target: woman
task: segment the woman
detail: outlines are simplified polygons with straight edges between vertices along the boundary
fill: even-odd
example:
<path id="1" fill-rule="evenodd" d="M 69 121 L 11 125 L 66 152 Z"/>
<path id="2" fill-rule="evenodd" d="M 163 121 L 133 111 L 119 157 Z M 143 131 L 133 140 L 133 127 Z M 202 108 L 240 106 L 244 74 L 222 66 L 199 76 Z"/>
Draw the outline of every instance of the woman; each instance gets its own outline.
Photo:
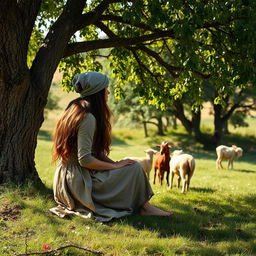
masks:
<path id="1" fill-rule="evenodd" d="M 80 97 L 70 102 L 68 106 L 60 119 L 57 123 L 54 134 L 53 161 L 61 160 L 55 172 L 53 188 L 54 188 L 54 198 L 58 205 L 57 207 L 51 209 L 51 211 L 62 217 L 71 214 L 80 215 L 84 217 L 93 217 L 97 220 L 102 221 L 106 221 L 139 212 L 144 215 L 170 216 L 171 213 L 163 211 L 149 204 L 148 200 L 153 196 L 153 192 L 143 170 L 139 164 L 131 160 L 123 160 L 116 162 L 108 158 L 110 150 L 111 138 L 110 111 L 107 105 L 108 91 L 108 80 L 107 76 L 98 72 L 87 72 L 76 75 L 72 82 L 76 92 L 80 93 Z"/>

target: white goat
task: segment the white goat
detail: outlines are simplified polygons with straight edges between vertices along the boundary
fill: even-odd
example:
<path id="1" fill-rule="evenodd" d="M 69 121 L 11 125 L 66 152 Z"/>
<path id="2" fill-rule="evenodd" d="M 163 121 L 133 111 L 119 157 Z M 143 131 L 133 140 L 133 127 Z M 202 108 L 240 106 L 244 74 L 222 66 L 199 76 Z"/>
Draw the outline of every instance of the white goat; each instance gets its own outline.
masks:
<path id="1" fill-rule="evenodd" d="M 148 178 L 149 181 L 150 177 L 150 172 L 152 168 L 153 156 L 157 151 L 152 149 L 148 149 L 143 151 L 147 154 L 146 155 L 145 157 L 127 157 L 124 159 L 131 159 L 137 161 L 142 167 L 146 174 Z"/>
<path id="2" fill-rule="evenodd" d="M 243 149 L 234 145 L 233 145 L 230 147 L 223 145 L 221 145 L 216 148 L 217 157 L 216 164 L 217 169 L 223 168 L 222 163 L 223 160 L 228 160 L 228 169 L 233 169 L 233 163 L 234 159 L 239 157 L 242 156 L 243 150 Z"/>
<path id="3" fill-rule="evenodd" d="M 172 189 L 173 183 L 174 174 L 176 174 L 179 176 L 177 186 L 179 189 L 180 185 L 180 181 L 182 180 L 182 193 L 186 193 L 189 189 L 190 181 L 195 169 L 195 161 L 192 155 L 183 153 L 183 150 L 175 150 L 172 157 L 171 158 L 170 163 L 171 183 L 168 189 Z M 187 180 L 186 178 L 187 175 Z"/>

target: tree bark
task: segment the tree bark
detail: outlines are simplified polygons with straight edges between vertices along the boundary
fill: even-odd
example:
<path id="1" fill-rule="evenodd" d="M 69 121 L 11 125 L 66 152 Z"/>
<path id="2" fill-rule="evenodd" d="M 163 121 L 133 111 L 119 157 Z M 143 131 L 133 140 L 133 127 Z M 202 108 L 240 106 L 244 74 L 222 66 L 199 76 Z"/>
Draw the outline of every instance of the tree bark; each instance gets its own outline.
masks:
<path id="1" fill-rule="evenodd" d="M 214 104 L 213 106 L 214 108 L 214 134 L 213 136 L 216 142 L 216 146 L 217 145 L 220 143 L 223 133 L 223 129 L 225 124 L 224 124 L 221 116 L 222 112 L 222 107 L 223 106 Z"/>
<path id="2" fill-rule="evenodd" d="M 174 116 L 172 116 L 172 126 L 174 130 L 177 130 L 177 118 Z"/>
<path id="3" fill-rule="evenodd" d="M 26 89 L 30 83 L 28 75 L 21 84 L 17 84 L 22 90 L 13 90 L 12 92 L 4 93 L 5 98 L 1 97 L 1 104 L 2 108 L 8 111 L 2 111 L 1 118 L 4 122 L 0 125 L 1 134 L 0 141 L 1 148 L 0 165 L 0 183 L 10 182 L 18 183 L 22 183 L 27 179 L 39 179 L 35 166 L 34 158 L 35 154 L 35 150 L 37 143 L 37 135 L 43 120 L 43 112 L 44 106 L 41 101 L 41 100 L 34 96 L 37 94 L 31 89 Z"/>
<path id="4" fill-rule="evenodd" d="M 156 117 L 157 121 L 158 121 L 157 124 L 158 130 L 157 134 L 161 136 L 165 135 L 164 134 L 164 131 L 163 126 L 162 117 Z"/>
<path id="5" fill-rule="evenodd" d="M 95 23 L 99 17 L 110 4 L 117 0 L 110 0 L 102 1 L 94 11 L 88 12 L 85 16 L 83 13 L 86 1 L 67 0 L 61 14 L 50 29 L 45 39 L 37 53 L 30 69 L 27 66 L 27 58 L 29 42 L 42 0 L 28 0 L 24 1 L 8 0 L 0 0 L 0 32 L 2 36 L 0 43 L 0 121 L 4 120 L 0 125 L 0 184 L 6 182 L 11 181 L 15 183 L 22 183 L 29 178 L 39 179 L 34 160 L 38 132 L 44 119 L 43 114 L 52 78 L 57 67 L 60 61 L 65 55 L 66 48 L 71 37 L 77 31 L 85 26 Z"/>
<path id="6" fill-rule="evenodd" d="M 27 57 L 28 42 L 32 31 L 35 18 L 40 6 L 40 1 L 17 1 L 1 1 L 0 20 L 1 20 L 0 29 L 0 34 L 5 36 L 0 39 L 0 105 L 1 109 L 0 114 L 0 120 L 4 120 L 0 125 L 0 183 L 10 182 L 21 183 L 26 179 L 32 177 L 38 180 L 38 174 L 35 168 L 34 158 L 37 141 L 37 134 L 43 121 L 43 110 L 46 103 L 46 99 L 40 98 L 35 90 L 36 86 L 32 86 L 31 81 L 31 75 L 28 69 L 26 61 Z"/>
<path id="7" fill-rule="evenodd" d="M 173 111 L 174 115 L 178 118 L 188 133 L 191 134 L 193 130 L 192 122 L 185 116 L 185 112 L 183 104 L 180 100 L 175 100 L 173 103 Z"/>
<path id="8" fill-rule="evenodd" d="M 64 53 L 65 48 L 70 37 L 73 33 L 75 28 L 70 25 L 72 19 L 78 12 L 82 13 L 84 3 L 78 7 L 70 8 L 67 0 L 67 6 L 53 27 L 46 38 L 46 43 L 42 46 L 37 55 L 30 70 L 27 68 L 27 54 L 28 46 L 33 27 L 41 4 L 41 0 L 16 1 L 2 0 L 0 4 L 0 33 L 5 36 L 0 40 L 0 105 L 1 109 L 0 114 L 0 120 L 4 120 L 0 125 L 0 184 L 7 182 L 22 183 L 27 179 L 33 179 L 40 180 L 35 167 L 34 159 L 38 133 L 44 119 L 43 114 L 52 78 L 59 62 Z"/>
<path id="9" fill-rule="evenodd" d="M 192 112 L 192 121 L 193 131 L 193 135 L 196 141 L 201 143 L 204 147 L 208 149 L 216 147 L 216 143 L 214 139 L 214 137 L 208 135 L 201 132 L 200 126 L 201 122 L 201 111 L 197 111 L 199 112 Z"/>
<path id="10" fill-rule="evenodd" d="M 176 100 L 175 102 L 174 100 L 173 111 L 174 115 L 178 118 L 186 130 L 196 141 L 200 143 L 206 148 L 212 148 L 216 146 L 217 145 L 217 141 L 215 135 L 211 136 L 203 133 L 202 134 L 200 126 L 201 122 L 201 111 L 196 112 L 192 112 L 192 116 L 191 121 L 186 117 L 184 108 L 183 104 L 180 100 Z"/>
<path id="11" fill-rule="evenodd" d="M 147 123 L 148 122 L 143 121 L 144 137 L 147 138 L 148 136 Z"/>

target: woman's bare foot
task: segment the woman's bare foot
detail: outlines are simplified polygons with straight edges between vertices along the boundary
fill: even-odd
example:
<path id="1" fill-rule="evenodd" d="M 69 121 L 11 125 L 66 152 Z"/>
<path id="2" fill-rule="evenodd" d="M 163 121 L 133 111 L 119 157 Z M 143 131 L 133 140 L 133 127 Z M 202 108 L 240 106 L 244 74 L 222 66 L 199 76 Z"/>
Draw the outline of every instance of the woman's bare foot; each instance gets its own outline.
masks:
<path id="1" fill-rule="evenodd" d="M 141 215 L 145 215 L 162 216 L 170 216 L 174 214 L 171 212 L 164 211 L 158 208 L 153 206 L 147 202 L 147 204 L 146 202 L 142 208 L 141 208 L 140 213 Z"/>

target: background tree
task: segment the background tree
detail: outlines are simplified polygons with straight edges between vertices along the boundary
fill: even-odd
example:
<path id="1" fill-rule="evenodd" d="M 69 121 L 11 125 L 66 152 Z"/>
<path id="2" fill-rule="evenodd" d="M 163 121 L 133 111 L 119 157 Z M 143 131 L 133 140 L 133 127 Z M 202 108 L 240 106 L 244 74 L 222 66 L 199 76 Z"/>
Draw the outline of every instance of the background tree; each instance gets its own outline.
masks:
<path id="1" fill-rule="evenodd" d="M 123 93 L 125 94 L 122 99 L 113 97 L 110 101 L 110 106 L 113 110 L 114 116 L 119 117 L 116 121 L 121 124 L 119 125 L 125 126 L 135 124 L 139 124 L 143 126 L 144 134 L 145 138 L 149 136 L 148 129 L 149 124 L 156 126 L 157 128 L 156 135 L 164 135 L 164 129 L 165 131 L 167 123 L 165 126 L 163 119 L 169 117 L 170 113 L 166 111 L 159 110 L 156 106 L 147 104 L 142 102 L 140 97 L 132 90 L 133 87 L 131 82 L 123 86 Z M 115 89 L 110 82 L 110 87 L 113 96 Z"/>
<path id="2" fill-rule="evenodd" d="M 96 59 L 99 54 L 98 49 L 110 48 L 110 58 L 113 72 L 118 78 L 118 85 L 122 86 L 126 81 L 132 79 L 136 84 L 136 88 L 140 95 L 159 104 L 165 103 L 165 99 L 181 97 L 182 93 L 189 90 L 191 97 L 195 98 L 195 104 L 200 103 L 201 91 L 203 84 L 201 79 L 209 79 L 218 93 L 216 100 L 221 102 L 226 95 L 230 95 L 236 87 L 246 87 L 250 81 L 254 85 L 256 73 L 255 55 L 255 1 L 199 1 L 195 0 L 183 1 L 138 0 L 134 1 L 112 0 L 79 1 L 73 0 L 26 0 L 1 0 L 0 5 L 0 32 L 2 36 L 0 43 L 0 101 L 2 111 L 0 113 L 0 143 L 1 147 L 0 166 L 0 183 L 11 181 L 18 183 L 23 182 L 27 178 L 38 178 L 35 166 L 34 157 L 37 140 L 37 135 L 43 121 L 43 113 L 54 72 L 59 66 L 64 76 L 64 84 L 76 73 L 87 70 L 99 70 L 102 66 Z M 69 91 L 70 82 L 64 87 Z"/>
<path id="3" fill-rule="evenodd" d="M 201 125 L 201 114 L 202 110 L 200 108 L 196 109 L 190 109 L 189 105 L 190 106 L 194 104 L 193 99 L 190 98 L 188 93 L 184 94 L 181 100 L 179 99 L 174 101 L 173 104 L 174 114 L 180 121 L 185 128 L 187 132 L 193 136 L 195 140 L 201 143 L 206 147 L 216 147 L 221 141 L 223 134 L 227 132 L 228 125 L 228 121 L 235 126 L 246 126 L 245 117 L 255 110 L 256 106 L 256 93 L 255 89 L 249 86 L 247 88 L 243 89 L 236 88 L 233 94 L 224 98 L 224 104 L 216 104 L 215 101 L 217 93 L 216 89 L 210 83 L 205 83 L 204 90 L 204 95 L 203 102 L 210 102 L 212 106 L 212 113 L 210 113 L 214 116 L 213 125 L 213 133 L 211 134 L 202 132 L 200 125 Z"/>

